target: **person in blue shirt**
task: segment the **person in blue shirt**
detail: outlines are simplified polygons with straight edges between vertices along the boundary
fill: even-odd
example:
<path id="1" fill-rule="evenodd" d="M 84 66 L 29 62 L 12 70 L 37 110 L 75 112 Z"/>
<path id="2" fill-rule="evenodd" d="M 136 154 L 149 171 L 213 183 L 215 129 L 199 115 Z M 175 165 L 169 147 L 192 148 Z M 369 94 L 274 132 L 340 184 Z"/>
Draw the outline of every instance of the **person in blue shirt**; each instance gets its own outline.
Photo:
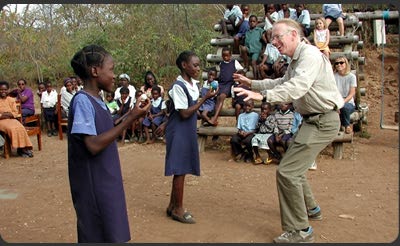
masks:
<path id="1" fill-rule="evenodd" d="M 249 100 L 245 102 L 244 108 L 244 112 L 239 115 L 237 124 L 238 132 L 232 136 L 230 142 L 231 148 L 231 152 L 232 156 L 236 162 L 241 161 L 244 157 L 245 162 L 253 162 L 253 156 L 252 139 L 256 130 L 256 128 L 259 116 L 257 112 L 253 112 L 254 104 L 253 100 Z M 243 149 L 242 145 L 246 146 Z"/>
<path id="2" fill-rule="evenodd" d="M 301 26 L 303 30 L 304 36 L 305 37 L 309 36 L 310 32 L 310 24 L 311 20 L 309 11 L 306 9 L 305 4 L 295 4 L 296 14 L 296 19 L 295 19 Z"/>
<path id="3" fill-rule="evenodd" d="M 220 22 L 222 34 L 219 38 L 226 38 L 231 36 L 228 34 L 227 23 L 228 23 L 232 24 L 234 29 L 233 34 L 237 33 L 239 28 L 241 19 L 243 18 L 243 14 L 240 7 L 238 5 L 230 4 L 226 4 L 226 9 L 224 13 L 224 15 Z"/>
<path id="4" fill-rule="evenodd" d="M 241 6 L 241 10 L 243 15 L 241 19 L 239 20 L 238 27 L 239 25 L 238 32 L 234 35 L 233 39 L 234 37 L 233 53 L 235 54 L 239 54 L 239 45 L 244 43 L 245 34 L 249 29 L 249 21 L 250 9 L 249 5 L 245 4 L 242 4 Z"/>

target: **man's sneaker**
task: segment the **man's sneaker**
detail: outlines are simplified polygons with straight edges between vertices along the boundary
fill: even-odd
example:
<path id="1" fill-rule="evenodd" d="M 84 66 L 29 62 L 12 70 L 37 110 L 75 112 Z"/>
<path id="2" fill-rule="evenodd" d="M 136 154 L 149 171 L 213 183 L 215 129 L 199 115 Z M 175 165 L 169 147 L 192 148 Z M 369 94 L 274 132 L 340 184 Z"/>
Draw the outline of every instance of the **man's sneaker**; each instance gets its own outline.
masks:
<path id="1" fill-rule="evenodd" d="M 307 232 L 301 231 L 303 230 L 295 231 L 287 231 L 282 234 L 278 237 L 274 238 L 273 242 L 276 243 L 313 243 L 314 241 L 313 230 L 311 226 L 309 226 Z"/>
<path id="2" fill-rule="evenodd" d="M 309 170 L 317 170 L 317 165 L 315 161 L 314 159 L 314 161 L 309 168 Z"/>
<path id="3" fill-rule="evenodd" d="M 309 220 L 313 220 L 315 221 L 322 220 L 322 216 L 320 207 L 318 206 L 313 209 L 311 209 L 307 211 Z"/>

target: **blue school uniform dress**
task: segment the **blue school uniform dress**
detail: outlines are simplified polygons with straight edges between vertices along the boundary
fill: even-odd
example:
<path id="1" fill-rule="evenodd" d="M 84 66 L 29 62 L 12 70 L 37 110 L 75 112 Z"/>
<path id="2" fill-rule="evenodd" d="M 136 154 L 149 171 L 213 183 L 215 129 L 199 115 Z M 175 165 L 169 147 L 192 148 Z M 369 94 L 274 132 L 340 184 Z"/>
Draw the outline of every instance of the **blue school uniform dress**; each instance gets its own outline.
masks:
<path id="1" fill-rule="evenodd" d="M 104 150 L 94 156 L 88 151 L 83 141 L 84 135 L 99 135 L 114 127 L 111 115 L 104 102 L 100 99 L 95 98 L 83 91 L 79 91 L 73 98 L 71 102 L 68 124 L 68 165 L 69 177 L 72 199 L 77 216 L 77 220 L 78 242 L 98 242 L 113 243 L 126 242 L 130 240 L 130 232 L 119 157 L 116 141 L 107 146 Z"/>
<path id="2" fill-rule="evenodd" d="M 184 109 L 190 107 L 196 103 L 199 95 L 198 88 L 194 81 L 192 87 L 188 82 L 184 81 L 180 75 L 177 80 L 172 86 L 172 88 L 169 93 L 170 99 L 173 103 L 166 128 L 166 148 L 165 171 L 165 176 L 190 174 L 198 176 L 200 175 L 200 164 L 197 137 L 197 116 L 194 112 L 188 119 L 184 119 L 180 116 L 179 109 Z M 191 90 L 193 91 L 193 95 L 197 95 L 194 101 L 188 90 L 187 86 L 191 86 Z M 187 97 L 187 107 L 183 106 L 182 102 L 186 102 Z M 179 94 L 175 92 L 182 92 Z"/>
<path id="3" fill-rule="evenodd" d="M 199 111 L 202 112 L 204 111 L 213 112 L 215 107 L 216 101 L 215 97 L 213 97 L 205 100 L 205 102 L 199 107 Z M 205 81 L 200 91 L 201 97 L 204 98 L 208 92 L 209 91 L 211 82 Z"/>
<path id="4" fill-rule="evenodd" d="M 230 62 L 221 61 L 219 65 L 220 69 L 219 82 L 219 94 L 223 93 L 227 95 L 227 97 L 231 97 L 231 88 L 234 82 L 233 77 L 233 75 L 236 71 L 235 62 L 234 58 L 233 60 L 232 58 Z"/>
<path id="5" fill-rule="evenodd" d="M 133 100 L 132 102 L 133 98 L 129 96 L 128 95 L 128 100 L 124 103 L 122 103 L 121 99 L 120 97 L 117 101 L 117 105 L 121 108 L 123 104 L 123 107 L 123 108 L 120 114 L 120 116 L 122 116 L 130 110 L 130 109 L 133 105 Z"/>
<path id="6" fill-rule="evenodd" d="M 163 101 L 161 97 L 158 98 L 158 99 L 152 102 L 152 106 L 151 107 L 150 112 L 152 115 L 160 113 L 162 110 Z M 145 117 L 142 123 L 144 125 L 148 127 L 150 127 L 152 123 L 157 126 L 158 126 L 162 123 L 164 119 L 164 115 L 163 115 L 155 117 L 153 120 L 151 120 L 147 117 Z"/>

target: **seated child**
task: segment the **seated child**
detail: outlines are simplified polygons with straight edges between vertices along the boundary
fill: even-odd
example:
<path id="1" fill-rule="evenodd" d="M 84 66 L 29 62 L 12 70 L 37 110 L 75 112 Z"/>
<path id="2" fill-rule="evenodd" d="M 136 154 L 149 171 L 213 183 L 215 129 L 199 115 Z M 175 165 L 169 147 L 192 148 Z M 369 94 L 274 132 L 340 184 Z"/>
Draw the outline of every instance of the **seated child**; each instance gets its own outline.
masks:
<path id="1" fill-rule="evenodd" d="M 114 99 L 113 91 L 112 93 L 106 93 L 105 97 L 106 101 L 106 104 L 111 114 L 114 121 L 118 118 L 118 114 L 119 107 L 117 103 Z"/>
<path id="2" fill-rule="evenodd" d="M 265 32 L 264 35 L 267 35 L 272 33 L 272 29 L 273 25 L 278 19 L 278 13 L 276 10 L 275 4 L 264 4 L 265 20 L 265 24 L 264 28 Z"/>
<path id="3" fill-rule="evenodd" d="M 219 80 L 218 78 L 219 84 L 219 91 L 217 96 L 217 100 L 215 108 L 215 113 L 209 122 L 211 124 L 215 126 L 219 123 L 217 121 L 220 112 L 223 106 L 225 98 L 231 97 L 231 88 L 234 83 L 233 76 L 234 72 L 240 72 L 244 69 L 236 59 L 232 59 L 232 55 L 231 51 L 229 47 L 224 47 L 222 50 L 222 55 L 223 61 L 219 65 L 220 69 Z"/>
<path id="4" fill-rule="evenodd" d="M 247 86 L 243 85 L 238 84 L 240 83 L 235 82 L 231 88 L 232 102 L 232 106 L 235 110 L 235 116 L 237 121 L 239 115 L 244 107 L 244 100 L 245 96 L 240 96 L 236 95 L 239 93 L 234 92 L 234 88 L 239 86 L 247 90 L 251 90 L 251 88 Z"/>
<path id="5" fill-rule="evenodd" d="M 279 78 L 283 77 L 291 60 L 290 57 L 289 57 L 285 55 L 281 55 L 275 62 L 272 67 L 273 73 L 271 76 L 271 79 Z"/>
<path id="6" fill-rule="evenodd" d="M 222 34 L 219 38 L 227 38 L 231 36 L 228 34 L 227 23 L 233 24 L 232 25 L 234 29 L 233 34 L 236 34 L 240 26 L 240 21 L 243 17 L 243 15 L 241 9 L 238 5 L 228 4 L 226 4 L 226 9 L 223 17 L 220 21 L 221 28 Z"/>
<path id="7" fill-rule="evenodd" d="M 252 146 L 251 142 L 255 132 L 258 119 L 258 113 L 254 112 L 253 113 L 254 103 L 251 99 L 245 102 L 244 112 L 239 115 L 237 124 L 238 132 L 232 136 L 230 141 L 231 147 L 231 152 L 232 156 L 237 163 L 243 158 L 245 159 L 245 162 L 253 162 L 253 155 Z M 242 148 L 242 146 L 243 145 L 246 147 Z"/>
<path id="8" fill-rule="evenodd" d="M 281 55 L 277 48 L 271 43 L 271 37 L 272 33 L 270 31 L 267 35 L 267 39 L 268 43 L 266 45 L 264 53 L 262 56 L 263 57 L 261 62 L 258 66 L 259 77 L 260 79 L 271 78 L 271 77 L 275 72 L 273 68 L 274 63 L 278 60 Z"/>
<path id="9" fill-rule="evenodd" d="M 59 134 L 56 130 L 55 125 L 57 120 L 56 113 L 56 106 L 58 99 L 57 91 L 53 90 L 52 84 L 51 82 L 47 82 L 45 86 L 46 90 L 42 93 L 41 99 L 41 103 L 43 110 L 45 120 L 47 127 L 47 133 L 48 137 L 55 136 Z"/>
<path id="10" fill-rule="evenodd" d="M 144 119 L 142 123 L 143 127 L 146 137 L 146 142 L 143 144 L 147 144 L 154 143 L 156 135 L 152 133 L 152 137 L 150 137 L 149 128 L 151 127 L 153 133 L 154 133 L 156 129 L 163 121 L 164 115 L 165 117 L 165 112 L 166 111 L 162 110 L 166 108 L 165 103 L 162 98 L 161 95 L 161 88 L 157 86 L 153 86 L 151 91 L 152 97 L 151 101 L 152 105 L 150 110 L 148 114 Z"/>
<path id="11" fill-rule="evenodd" d="M 134 104 L 134 99 L 129 96 L 129 89 L 126 87 L 121 87 L 120 89 L 120 93 L 121 97 L 117 100 L 117 103 L 119 107 L 119 109 L 117 113 L 118 115 L 118 119 L 114 121 L 114 124 L 117 125 L 125 119 L 124 115 L 128 113 L 133 106 Z M 126 134 L 127 130 L 122 131 L 122 144 L 125 142 L 129 142 L 129 138 L 126 139 Z"/>
<path id="12" fill-rule="evenodd" d="M 234 36 L 233 54 L 239 54 L 239 45 L 244 43 L 244 40 L 245 34 L 249 29 L 249 14 L 250 12 L 249 5 L 245 4 L 241 4 L 241 9 L 243 16 L 240 20 L 238 24 L 239 28 L 238 27 L 238 31 Z"/>
<path id="13" fill-rule="evenodd" d="M 273 134 L 276 127 L 276 121 L 275 117 L 272 113 L 273 110 L 271 104 L 264 101 L 261 106 L 261 110 L 259 119 L 256 128 L 256 133 L 252 139 L 252 143 L 253 149 L 255 156 L 254 164 L 269 164 L 272 162 L 268 159 L 264 162 L 261 157 L 259 152 L 259 148 L 264 149 L 269 153 L 269 149 L 267 141 L 269 137 Z"/>
<path id="14" fill-rule="evenodd" d="M 144 119 L 144 117 L 140 117 L 140 118 L 134 121 L 132 127 L 132 135 L 134 136 L 132 140 L 140 142 L 144 142 L 143 131 L 142 123 Z M 139 90 L 138 89 L 135 93 L 135 105 L 141 101 L 140 97 L 144 94 L 143 91 Z"/>
<path id="15" fill-rule="evenodd" d="M 329 58 L 330 54 L 329 44 L 330 38 L 330 31 L 327 26 L 326 20 L 322 17 L 319 17 L 315 19 L 315 27 L 313 35 L 314 45 L 325 55 Z"/>
<path id="16" fill-rule="evenodd" d="M 205 126 L 211 126 L 209 114 L 212 114 L 214 111 L 216 100 L 214 96 L 214 98 L 210 98 L 205 101 L 200 107 L 197 112 L 197 116 L 202 120 L 202 125 Z M 200 91 L 201 97 L 203 97 L 207 94 L 208 90 L 212 87 L 210 87 L 211 82 L 215 81 L 216 75 L 217 77 L 217 73 L 216 69 L 210 69 L 208 72 L 207 79 L 204 83 L 203 86 Z"/>
<path id="17" fill-rule="evenodd" d="M 263 41 L 266 45 L 267 42 L 264 35 L 265 30 L 262 28 L 257 26 L 258 22 L 257 16 L 251 15 L 249 19 L 249 29 L 245 35 L 245 45 L 240 47 L 240 56 L 242 57 L 245 69 L 245 70 L 249 70 L 249 55 L 252 68 L 253 76 L 254 79 L 258 79 L 257 62 L 259 58 L 262 51 L 263 45 Z"/>
<path id="18" fill-rule="evenodd" d="M 286 151 L 290 143 L 292 136 L 291 131 L 294 119 L 294 115 L 292 110 L 290 110 L 290 104 L 286 103 L 281 103 L 278 110 L 275 114 L 275 118 L 276 120 L 277 126 L 274 131 L 274 134 L 269 137 L 267 141 L 270 149 L 271 156 L 275 161 L 279 163 L 282 157 L 281 152 L 278 151 L 277 147 L 280 146 L 283 148 L 284 152 Z"/>

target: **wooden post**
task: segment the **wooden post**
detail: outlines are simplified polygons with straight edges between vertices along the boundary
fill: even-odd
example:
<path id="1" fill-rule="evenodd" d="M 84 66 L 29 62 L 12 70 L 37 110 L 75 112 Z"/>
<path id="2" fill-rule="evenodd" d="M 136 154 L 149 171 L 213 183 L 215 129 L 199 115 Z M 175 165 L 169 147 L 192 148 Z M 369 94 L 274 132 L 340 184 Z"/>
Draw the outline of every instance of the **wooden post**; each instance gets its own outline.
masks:
<path id="1" fill-rule="evenodd" d="M 207 139 L 207 135 L 198 135 L 198 144 L 199 152 L 201 153 L 205 151 L 205 146 Z"/>
<path id="2" fill-rule="evenodd" d="M 343 157 L 343 142 L 333 142 L 332 144 L 334 152 L 333 154 L 333 158 L 336 159 L 342 159 Z"/>

